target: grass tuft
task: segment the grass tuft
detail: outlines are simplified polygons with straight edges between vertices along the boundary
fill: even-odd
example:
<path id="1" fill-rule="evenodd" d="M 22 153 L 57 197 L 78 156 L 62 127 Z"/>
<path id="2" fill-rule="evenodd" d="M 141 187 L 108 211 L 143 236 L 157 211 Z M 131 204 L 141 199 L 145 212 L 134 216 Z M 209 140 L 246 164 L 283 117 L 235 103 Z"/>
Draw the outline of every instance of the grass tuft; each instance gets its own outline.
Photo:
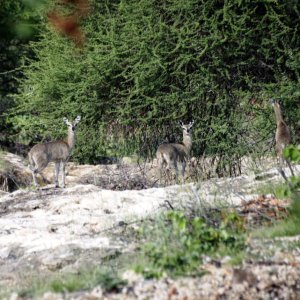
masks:
<path id="1" fill-rule="evenodd" d="M 126 281 L 122 280 L 115 271 L 107 270 L 101 270 L 97 268 L 97 269 L 90 271 L 83 271 L 76 274 L 65 274 L 58 277 L 52 278 L 48 280 L 36 280 L 32 282 L 30 287 L 23 288 L 18 291 L 18 295 L 21 297 L 33 298 L 44 293 L 48 291 L 56 293 L 74 292 L 78 291 L 87 290 L 94 287 L 99 286 L 105 291 L 109 292 L 112 291 L 117 291 L 123 287 L 126 283 Z"/>

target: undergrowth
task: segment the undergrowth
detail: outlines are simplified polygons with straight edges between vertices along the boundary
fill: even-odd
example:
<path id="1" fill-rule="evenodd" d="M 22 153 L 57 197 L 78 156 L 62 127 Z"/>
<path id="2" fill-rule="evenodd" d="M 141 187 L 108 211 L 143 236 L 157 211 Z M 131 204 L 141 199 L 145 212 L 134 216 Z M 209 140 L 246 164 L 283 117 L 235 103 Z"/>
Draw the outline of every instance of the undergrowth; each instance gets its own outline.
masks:
<path id="1" fill-rule="evenodd" d="M 273 195 L 278 199 L 285 199 L 287 198 L 284 192 L 285 187 L 285 183 L 279 182 L 269 182 L 259 186 L 254 192 L 257 194 L 262 195 L 272 194 Z"/>
<path id="2" fill-rule="evenodd" d="M 253 232 L 253 237 L 266 238 L 270 238 L 288 236 L 294 236 L 300 234 L 300 176 L 292 176 L 288 179 L 285 175 L 285 183 L 277 187 L 277 194 L 284 198 L 288 198 L 292 199 L 292 204 L 290 208 L 290 214 L 289 218 L 275 222 L 273 225 Z M 296 146 L 291 145 L 284 150 L 284 154 L 285 158 L 291 162 L 300 163 L 300 145 Z"/>
<path id="3" fill-rule="evenodd" d="M 223 254 L 236 252 L 237 254 L 245 248 L 245 231 L 242 220 L 235 213 L 231 213 L 225 216 L 221 221 L 218 227 L 211 226 L 202 218 L 198 217 L 190 218 L 180 211 L 170 211 L 163 215 L 156 221 L 151 229 L 144 229 L 143 234 L 146 242 L 141 248 L 141 257 L 140 262 L 136 265 L 135 270 L 141 273 L 147 278 L 158 278 L 164 275 L 174 276 L 187 275 L 200 275 L 202 271 L 200 267 L 203 255 L 208 254 L 216 255 L 219 251 Z"/>
<path id="4" fill-rule="evenodd" d="M 227 209 L 213 210 L 207 210 L 205 214 L 198 212 L 188 216 L 185 212 L 172 210 L 164 213 L 153 219 L 145 220 L 136 237 L 139 247 L 136 251 L 135 256 L 128 261 L 126 267 L 131 268 L 133 264 L 136 272 L 140 273 L 146 278 L 159 278 L 163 276 L 200 276 L 204 273 L 202 266 L 204 258 L 208 256 L 213 259 L 220 260 L 225 257 L 230 257 L 229 264 L 238 266 L 248 259 L 255 261 L 256 257 L 262 259 L 268 258 L 278 251 L 284 250 L 282 246 L 278 246 L 275 237 L 294 236 L 300 234 L 300 198 L 299 194 L 300 180 L 299 175 L 287 179 L 285 184 L 277 187 L 279 193 L 292 199 L 293 203 L 286 217 L 282 220 L 273 219 L 265 226 L 257 225 L 248 227 L 246 217 L 241 215 L 238 210 Z M 97 269 L 92 272 L 81 272 L 77 274 L 62 276 L 44 281 L 38 281 L 29 288 L 22 289 L 18 295 L 22 297 L 31 297 L 46 291 L 50 291 L 58 293 L 72 292 L 80 290 L 87 290 L 93 287 L 100 285 L 104 291 L 118 291 L 126 284 L 115 271 Z M 300 147 L 287 148 L 286 155 L 292 161 L 300 161 Z M 300 245 L 297 239 L 291 243 L 284 242 L 284 246 L 293 249 Z"/>
<path id="5" fill-rule="evenodd" d="M 218 215 L 219 221 L 211 223 L 211 219 L 216 220 L 216 216 L 196 217 L 188 217 L 181 211 L 171 211 L 159 217 L 153 224 L 143 228 L 142 232 L 145 242 L 141 247 L 140 261 L 135 268 L 136 271 L 141 273 L 148 278 L 158 278 L 165 275 L 169 276 L 200 275 L 203 256 L 208 255 L 212 257 L 219 258 L 226 256 L 230 256 L 232 265 L 241 264 L 247 256 L 246 250 L 247 246 L 247 240 L 254 238 L 262 239 L 289 236 L 300 235 L 300 176 L 293 176 L 288 179 L 284 176 L 286 180 L 285 184 L 272 185 L 272 188 L 276 193 L 277 198 L 291 198 L 293 202 L 286 217 L 282 221 L 275 218 L 270 220 L 267 224 L 259 228 L 251 227 L 246 228 L 246 220 L 234 211 L 226 210 Z M 293 162 L 300 162 L 300 147 L 289 146 L 285 151 L 285 155 L 287 159 Z"/>
<path id="6" fill-rule="evenodd" d="M 271 238 L 289 236 L 294 236 L 300 234 L 300 221 L 298 217 L 292 216 L 288 219 L 286 219 L 275 222 L 272 226 L 266 226 L 263 228 L 256 229 L 252 232 L 252 236 L 256 238 Z"/>
<path id="7" fill-rule="evenodd" d="M 101 286 L 102 290 L 106 292 L 117 291 L 126 284 L 126 281 L 122 280 L 116 272 L 109 270 L 96 268 L 92 271 L 88 270 L 79 272 L 76 274 L 66 274 L 46 279 L 48 280 L 32 280 L 30 287 L 23 287 L 18 291 L 18 295 L 25 298 L 32 297 L 43 294 L 44 292 L 48 291 L 56 293 L 74 292 L 82 290 L 88 290 L 92 288 L 97 286 Z"/>

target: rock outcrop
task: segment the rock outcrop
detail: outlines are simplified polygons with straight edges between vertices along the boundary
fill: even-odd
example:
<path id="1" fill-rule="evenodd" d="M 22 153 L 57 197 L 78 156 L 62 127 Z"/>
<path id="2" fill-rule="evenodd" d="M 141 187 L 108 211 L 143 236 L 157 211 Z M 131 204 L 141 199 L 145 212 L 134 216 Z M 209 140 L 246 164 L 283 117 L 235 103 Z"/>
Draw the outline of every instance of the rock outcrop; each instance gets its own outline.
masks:
<path id="1" fill-rule="evenodd" d="M 0 287 L 13 287 L 25 281 L 28 276 L 38 276 L 44 278 L 56 272 L 72 272 L 83 266 L 90 265 L 100 262 L 102 258 L 118 251 L 123 251 L 132 246 L 120 232 L 127 226 L 133 226 L 143 219 L 155 215 L 164 210 L 180 208 L 185 210 L 202 209 L 210 206 L 223 205 L 236 206 L 257 196 L 256 191 L 259 184 L 282 179 L 274 168 L 260 175 L 245 175 L 233 178 L 213 179 L 197 183 L 164 187 L 145 188 L 152 181 L 155 186 L 155 176 L 151 171 L 154 167 L 148 166 L 149 170 L 143 186 L 131 186 L 137 189 L 125 189 L 127 182 L 138 182 L 145 174 L 145 169 L 141 171 L 137 165 L 133 166 L 116 164 L 107 166 L 78 166 L 69 163 L 67 171 L 67 189 L 55 189 L 53 184 L 47 185 L 38 190 L 25 188 L 9 193 L 0 194 Z M 31 175 L 29 169 L 19 157 L 8 155 L 6 161 L 14 164 L 11 173 L 16 177 L 31 183 Z M 212 291 L 216 288 L 226 290 L 227 286 L 211 278 L 215 283 L 206 283 L 207 289 Z M 170 279 L 167 284 L 162 281 L 153 284 L 160 284 L 169 290 L 175 286 L 176 291 L 180 287 Z M 136 290 L 141 285 L 146 287 L 149 283 L 142 281 L 134 283 Z M 232 281 L 235 275 L 232 268 L 227 279 Z M 185 285 L 203 284 L 199 281 L 192 280 Z M 44 175 L 51 179 L 51 165 Z M 109 189 L 109 184 L 113 184 L 114 191 Z M 241 284 L 240 289 L 244 293 L 245 287 Z M 130 296 L 128 299 L 143 299 Z M 88 299 L 83 297 L 79 298 L 74 297 L 71 299 Z M 299 173 L 299 165 L 294 169 Z M 154 291 L 149 297 L 155 296 Z M 192 297 L 186 296 L 190 299 L 198 299 Z M 223 276 L 219 271 L 218 276 Z M 199 293 L 204 297 L 209 296 Z"/>

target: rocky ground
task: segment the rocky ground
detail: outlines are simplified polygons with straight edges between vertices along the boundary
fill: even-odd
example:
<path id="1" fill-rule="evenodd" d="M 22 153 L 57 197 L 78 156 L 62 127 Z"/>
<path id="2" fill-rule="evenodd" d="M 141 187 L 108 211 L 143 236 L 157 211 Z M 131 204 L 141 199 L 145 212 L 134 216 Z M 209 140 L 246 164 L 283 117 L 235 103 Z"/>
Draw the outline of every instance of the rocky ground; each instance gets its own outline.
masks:
<path id="1" fill-rule="evenodd" d="M 16 290 L 19 285 L 30 284 L 31 277 L 47 278 L 57 273 L 74 272 L 84 266 L 90 266 L 101 263 L 104 258 L 117 252 L 130 252 L 135 245 L 121 232 L 128 228 L 137 226 L 138 222 L 161 211 L 172 208 L 181 208 L 187 210 L 220 206 L 238 206 L 253 213 L 249 205 L 255 205 L 254 211 L 260 207 L 260 211 L 269 205 L 281 210 L 281 204 L 274 204 L 275 199 L 270 195 L 263 197 L 257 192 L 262 185 L 281 180 L 275 168 L 259 174 L 255 172 L 232 178 L 212 179 L 197 183 L 159 187 L 155 175 L 155 165 L 127 163 L 102 166 L 80 166 L 70 163 L 67 170 L 67 189 L 55 189 L 51 183 L 38 190 L 26 187 L 12 192 L 1 192 L 0 197 L 0 291 Z M 207 258 L 202 270 L 207 271 L 206 275 L 196 278 L 146 280 L 130 271 L 125 272 L 124 276 L 128 283 L 125 287 L 112 293 L 105 293 L 99 286 L 91 290 L 73 293 L 59 294 L 45 293 L 40 299 L 234 299 L 300 299 L 300 257 L 299 248 L 300 242 L 296 236 L 294 239 L 266 240 L 264 245 L 257 244 L 255 239 L 250 240 L 248 248 L 255 259 L 246 261 L 242 266 L 234 268 L 227 265 L 226 260 L 214 261 Z M 30 172 L 21 158 L 7 153 L 5 163 L 5 173 L 15 180 L 18 186 L 32 181 Z M 11 184 L 2 173 L 2 190 L 8 190 Z M 49 165 L 44 176 L 50 181 L 52 180 L 53 166 Z M 7 299 L 22 299 L 15 293 L 11 292 Z M 123 189 L 129 185 L 133 188 Z M 298 174 L 300 169 L 297 165 Z"/>
<path id="2" fill-rule="evenodd" d="M 128 285 L 117 293 L 104 293 L 100 287 L 96 287 L 91 291 L 83 291 L 62 296 L 50 293 L 44 294 L 41 299 L 128 299 L 142 299 L 144 300 L 149 299 L 196 300 L 203 299 L 207 300 L 216 299 L 231 299 L 236 300 L 245 299 L 299 299 L 300 295 L 300 283 L 299 274 L 300 270 L 299 261 L 292 263 L 281 262 L 273 262 L 272 265 L 246 264 L 240 268 L 234 268 L 226 266 L 216 266 L 212 264 L 207 264 L 202 267 L 208 274 L 198 278 L 184 278 L 176 279 L 166 278 L 159 280 L 145 280 L 132 272 L 124 273 L 124 278 L 128 279 Z"/>

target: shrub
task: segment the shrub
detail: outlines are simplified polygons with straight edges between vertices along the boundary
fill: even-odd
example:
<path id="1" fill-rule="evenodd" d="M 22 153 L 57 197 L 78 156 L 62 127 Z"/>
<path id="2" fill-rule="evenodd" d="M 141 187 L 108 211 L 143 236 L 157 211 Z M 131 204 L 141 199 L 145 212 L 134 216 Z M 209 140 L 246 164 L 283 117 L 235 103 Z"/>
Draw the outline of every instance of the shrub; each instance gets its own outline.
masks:
<path id="1" fill-rule="evenodd" d="M 176 276 L 186 274 L 199 274 L 199 268 L 201 264 L 202 254 L 215 254 L 218 250 L 222 248 L 222 254 L 234 251 L 240 252 L 245 246 L 244 228 L 241 225 L 241 219 L 236 215 L 231 213 L 223 220 L 218 228 L 211 227 L 202 218 L 196 217 L 191 220 L 185 216 L 183 212 L 173 211 L 167 213 L 163 218 L 157 222 L 152 231 L 146 233 L 146 240 L 156 235 L 156 239 L 149 242 L 142 246 L 142 256 L 146 259 L 144 263 L 137 265 L 136 271 L 140 272 L 146 277 L 159 277 L 165 274 Z"/>
<path id="2" fill-rule="evenodd" d="M 61 122 L 63 116 L 72 118 L 81 113 L 82 121 L 78 134 L 78 146 L 74 153 L 74 158 L 81 162 L 97 162 L 102 155 L 118 156 L 132 154 L 152 156 L 158 144 L 164 140 L 181 141 L 181 134 L 177 127 L 177 120 L 195 120 L 193 155 L 216 155 L 221 159 L 217 170 L 219 174 L 235 174 L 239 167 L 239 159 L 242 155 L 269 151 L 275 125 L 267 105 L 269 97 L 282 97 L 287 108 L 288 120 L 294 130 L 298 129 L 299 111 L 297 104 L 299 96 L 299 54 L 300 38 L 298 22 L 300 9 L 297 1 L 210 1 L 187 0 L 157 1 L 103 1 L 91 0 L 91 15 L 80 24 L 88 39 L 83 50 L 75 51 L 72 43 L 58 34 L 46 23 L 38 40 L 30 46 L 35 55 L 35 59 L 29 59 L 19 86 L 18 94 L 13 95 L 17 106 L 12 112 L 10 120 L 19 134 L 15 138 L 27 143 L 39 142 L 43 139 L 60 137 L 63 133 Z"/>
<path id="3" fill-rule="evenodd" d="M 30 287 L 22 288 L 18 291 L 19 297 L 32 298 L 36 298 L 37 295 L 40 295 L 48 291 L 59 293 L 73 292 L 78 291 L 87 290 L 100 285 L 103 290 L 108 292 L 117 290 L 123 287 L 126 283 L 126 281 L 122 280 L 116 272 L 116 271 L 108 269 L 102 269 L 96 268 L 92 270 L 82 270 L 77 273 L 79 274 L 66 274 L 56 275 L 52 276 L 46 280 L 36 279 L 32 278 Z"/>

